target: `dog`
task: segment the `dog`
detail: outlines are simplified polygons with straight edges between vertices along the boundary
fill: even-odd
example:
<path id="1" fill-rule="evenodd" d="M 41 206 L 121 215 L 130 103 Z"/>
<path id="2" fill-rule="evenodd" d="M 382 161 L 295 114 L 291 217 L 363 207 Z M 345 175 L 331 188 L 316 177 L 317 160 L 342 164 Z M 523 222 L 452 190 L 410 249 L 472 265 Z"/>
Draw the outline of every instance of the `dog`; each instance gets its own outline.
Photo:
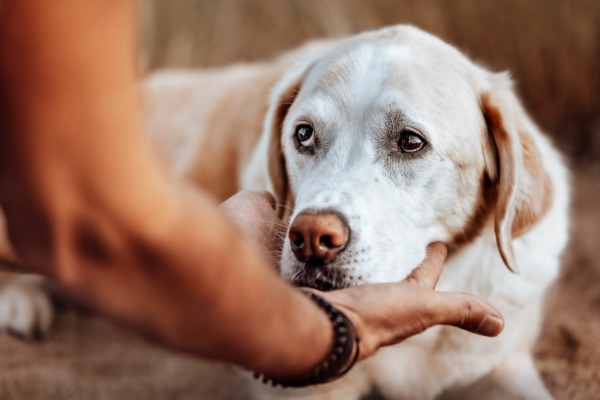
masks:
<path id="1" fill-rule="evenodd" d="M 277 390 L 254 384 L 243 396 L 233 391 L 225 398 L 272 398 L 302 396 L 321 398 L 357 399 L 373 391 L 388 399 L 479 398 L 551 398 L 538 375 L 530 353 L 539 330 L 543 295 L 558 273 L 560 257 L 568 239 L 568 173 L 559 154 L 528 115 L 517 96 L 508 73 L 493 73 L 473 62 L 449 44 L 412 26 L 397 26 L 364 33 L 347 39 L 313 43 L 288 53 L 274 61 L 201 72 L 162 72 L 149 77 L 145 86 L 150 136 L 175 175 L 193 180 L 222 199 L 240 189 L 268 190 L 276 197 L 278 214 L 289 226 L 280 261 L 281 276 L 297 285 L 329 290 L 356 285 L 404 280 L 424 258 L 427 245 L 438 240 L 447 243 L 451 250 L 437 290 L 470 292 L 490 302 L 505 315 L 505 331 L 497 338 L 480 337 L 449 327 L 436 327 L 397 346 L 382 349 L 336 382 L 304 390 Z"/>
<path id="2" fill-rule="evenodd" d="M 0 211 L 0 331 L 5 332 L 24 339 L 34 339 L 41 338 L 49 332 L 54 318 L 54 307 L 50 292 L 50 288 L 46 279 L 40 276 L 31 274 L 23 274 L 24 267 L 18 259 L 8 239 L 7 226 L 1 209 Z"/>
<path id="3" fill-rule="evenodd" d="M 364 33 L 347 39 L 311 43 L 271 61 L 211 70 L 158 72 L 142 84 L 148 138 L 175 179 L 187 179 L 222 200 L 241 189 L 268 190 L 275 196 L 278 215 L 288 224 L 288 236 L 283 247 L 279 266 L 283 277 L 296 285 L 328 290 L 363 284 L 402 281 L 423 261 L 428 243 L 444 241 L 451 249 L 437 290 L 470 292 L 490 302 L 505 315 L 505 329 L 498 338 L 481 337 L 449 327 L 435 327 L 394 347 L 383 348 L 335 382 L 306 389 L 278 389 L 264 386 L 244 373 L 207 377 L 207 381 L 222 380 L 223 385 L 211 398 L 272 398 L 357 399 L 374 392 L 388 399 L 481 398 L 551 399 L 536 370 L 530 353 L 539 330 L 544 292 L 558 275 L 560 256 L 568 239 L 568 174 L 561 157 L 522 107 L 507 73 L 491 73 L 439 39 L 412 26 L 397 26 Z"/>

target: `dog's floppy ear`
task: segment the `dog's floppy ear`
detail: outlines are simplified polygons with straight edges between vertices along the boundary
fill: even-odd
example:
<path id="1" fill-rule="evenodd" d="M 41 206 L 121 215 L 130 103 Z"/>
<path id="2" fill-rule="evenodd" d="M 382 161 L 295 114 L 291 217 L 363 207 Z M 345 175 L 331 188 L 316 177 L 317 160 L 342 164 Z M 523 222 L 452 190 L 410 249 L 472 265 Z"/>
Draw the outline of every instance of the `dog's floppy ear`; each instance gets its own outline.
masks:
<path id="1" fill-rule="evenodd" d="M 512 246 L 512 240 L 525 232 L 541 219 L 551 205 L 552 183 L 544 167 L 539 149 L 536 143 L 535 133 L 538 129 L 527 115 L 513 90 L 511 81 L 508 74 L 497 74 L 492 76 L 490 85 L 481 96 L 481 104 L 488 130 L 490 143 L 486 152 L 486 170 L 492 181 L 497 183 L 497 201 L 495 215 L 495 231 L 498 248 L 505 264 L 512 272 L 519 273 Z"/>
<path id="2" fill-rule="evenodd" d="M 282 220 L 286 221 L 292 213 L 294 200 L 292 190 L 289 183 L 289 179 L 282 147 L 283 134 L 283 122 L 300 89 L 303 78 L 312 63 L 307 61 L 288 70 L 283 76 L 273 90 L 269 102 L 269 107 L 264 122 L 263 133 L 254 156 L 253 162 L 261 164 L 262 181 L 266 183 L 267 189 L 275 196 L 277 214 Z"/>

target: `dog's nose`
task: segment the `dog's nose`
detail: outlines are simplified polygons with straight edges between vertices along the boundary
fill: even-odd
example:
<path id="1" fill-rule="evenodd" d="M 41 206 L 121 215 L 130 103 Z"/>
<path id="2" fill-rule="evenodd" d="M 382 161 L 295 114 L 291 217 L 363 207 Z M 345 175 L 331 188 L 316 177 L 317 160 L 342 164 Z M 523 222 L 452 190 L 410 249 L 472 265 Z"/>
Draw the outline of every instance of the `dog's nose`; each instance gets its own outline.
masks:
<path id="1" fill-rule="evenodd" d="M 328 211 L 321 212 L 303 212 L 298 215 L 293 222 L 290 229 L 289 236 L 292 250 L 298 260 L 303 262 L 316 261 L 327 263 L 332 262 L 335 258 L 345 247 L 348 241 L 350 231 L 348 225 L 340 215 L 334 212 Z"/>

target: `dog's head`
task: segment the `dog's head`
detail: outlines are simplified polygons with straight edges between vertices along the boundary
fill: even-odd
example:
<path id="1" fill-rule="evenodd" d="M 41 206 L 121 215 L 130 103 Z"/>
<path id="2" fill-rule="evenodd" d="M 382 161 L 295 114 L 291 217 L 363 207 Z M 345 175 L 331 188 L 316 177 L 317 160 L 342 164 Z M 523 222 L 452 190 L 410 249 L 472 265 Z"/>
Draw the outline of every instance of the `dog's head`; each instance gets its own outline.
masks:
<path id="1" fill-rule="evenodd" d="M 427 245 L 441 240 L 456 248 L 472 240 L 488 223 L 494 226 L 499 250 L 508 268 L 517 270 L 510 241 L 537 222 L 547 209 L 551 187 L 532 133 L 536 129 L 521 106 L 506 75 L 490 73 L 474 64 L 452 47 L 413 27 L 394 27 L 357 36 L 341 43 L 323 57 L 302 62 L 283 77 L 273 93 L 261 145 L 268 154 L 266 172 L 279 206 L 280 215 L 289 221 L 289 234 L 283 249 L 281 267 L 283 276 L 296 284 L 330 289 L 366 283 L 397 281 L 404 279 L 424 259 Z"/>

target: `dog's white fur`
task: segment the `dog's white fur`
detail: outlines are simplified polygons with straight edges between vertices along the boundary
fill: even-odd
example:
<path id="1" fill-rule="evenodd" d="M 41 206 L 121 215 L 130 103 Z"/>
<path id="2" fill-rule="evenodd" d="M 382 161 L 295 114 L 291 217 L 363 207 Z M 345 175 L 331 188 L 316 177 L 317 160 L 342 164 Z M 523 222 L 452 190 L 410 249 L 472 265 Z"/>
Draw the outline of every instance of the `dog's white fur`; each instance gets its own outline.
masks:
<path id="1" fill-rule="evenodd" d="M 43 277 L 32 275 L 23 275 L 0 271 L 0 332 L 7 332 L 28 339 L 42 336 L 49 332 L 54 316 L 54 310 L 46 282 Z M 2 210 L 0 210 L 0 267 L 6 267 L 14 269 L 19 267 L 16 256 L 9 242 Z"/>
<path id="2" fill-rule="evenodd" d="M 493 74 L 473 64 L 452 47 L 427 34 L 411 27 L 397 27 L 357 36 L 342 43 L 315 62 L 306 63 L 284 76 L 274 92 L 262 142 L 255 157 L 262 158 L 273 134 L 281 138 L 291 197 L 296 205 L 291 219 L 306 209 L 334 209 L 348 218 L 353 238 L 349 246 L 329 268 L 337 270 L 336 278 L 348 285 L 402 280 L 422 261 L 428 242 L 443 241 L 451 243 L 473 216 L 486 221 L 469 243 L 459 245 L 447 262 L 437 289 L 472 293 L 493 303 L 506 316 L 506 330 L 496 339 L 479 337 L 448 327 L 433 329 L 400 345 L 382 351 L 351 373 L 346 382 L 364 382 L 364 388 L 373 385 L 387 398 L 433 398 L 452 388 L 458 398 L 467 394 L 459 389 L 482 379 L 490 393 L 536 399 L 549 397 L 534 369 L 530 353 L 540 323 L 542 294 L 558 273 L 560 256 L 567 239 L 568 184 L 566 172 L 560 157 L 523 110 L 506 74 Z M 419 158 L 404 157 L 385 144 L 387 112 L 401 110 L 403 121 L 392 129 L 392 135 L 407 127 L 425 135 L 433 150 Z M 296 152 L 292 138 L 296 124 L 309 121 L 328 148 L 309 156 Z M 495 203 L 489 215 L 477 211 L 483 172 L 497 187 Z M 281 261 L 282 275 L 291 280 L 303 273 L 303 264 L 295 259 L 286 241 Z M 284 118 L 282 129 L 271 132 L 281 102 L 291 102 L 289 88 L 299 88 Z M 354 398 L 357 393 L 338 394 L 333 397 Z M 505 266 L 521 273 L 513 274 Z M 344 387 L 344 381 L 332 386 Z"/>
<path id="3" fill-rule="evenodd" d="M 337 382 L 303 390 L 276 390 L 256 384 L 248 393 L 231 392 L 230 397 L 278 398 L 300 396 L 347 399 L 358 398 L 376 388 L 386 399 L 481 398 L 550 398 L 534 367 L 530 352 L 539 329 L 543 294 L 558 273 L 560 255 L 567 241 L 568 175 L 559 155 L 527 115 L 515 95 L 508 74 L 494 74 L 477 65 L 440 40 L 413 27 L 401 26 L 365 33 L 340 42 L 326 43 L 287 54 L 286 71 L 272 92 L 262 135 L 250 160 L 239 168 L 242 189 L 268 189 L 276 195 L 281 215 L 290 222 L 305 209 L 334 209 L 345 216 L 351 228 L 351 243 L 327 269 L 337 273 L 315 273 L 314 281 L 331 280 L 339 286 L 403 280 L 423 259 L 429 242 L 446 241 L 453 249 L 438 285 L 439 290 L 469 292 L 489 301 L 503 313 L 506 319 L 505 331 L 497 338 L 481 337 L 448 327 L 437 327 L 394 347 L 383 349 Z M 394 148 L 400 131 L 409 128 L 427 139 L 427 148 L 412 158 Z M 319 140 L 314 156 L 298 152 L 293 136 L 298 123 L 311 123 Z M 286 241 L 280 264 L 285 279 L 306 283 L 304 264 L 295 259 Z M 154 103 L 176 75 L 166 73 L 152 78 L 149 84 Z M 252 77 L 233 93 L 241 97 L 252 84 Z"/>
<path id="4" fill-rule="evenodd" d="M 271 389 L 236 375 L 221 377 L 224 386 L 233 388 L 214 395 L 224 398 L 273 398 L 303 396 L 318 399 L 357 399 L 375 389 L 387 399 L 477 398 L 549 398 L 529 355 L 539 329 L 543 294 L 558 273 L 560 255 L 567 241 L 568 175 L 560 157 L 522 108 L 506 74 L 494 74 L 476 65 L 443 41 L 412 27 L 400 26 L 362 34 L 343 41 L 318 43 L 290 53 L 272 63 L 249 65 L 208 73 L 159 73 L 145 83 L 150 138 L 165 152 L 165 158 L 175 174 L 186 177 L 212 173 L 216 168 L 230 174 L 236 189 L 268 189 L 276 195 L 281 216 L 290 221 L 305 209 L 335 209 L 347 218 L 351 231 L 351 242 L 328 268 L 337 272 L 309 277 L 334 281 L 335 286 L 402 280 L 423 260 L 427 244 L 436 241 L 448 242 L 452 249 L 438 286 L 438 290 L 469 292 L 489 301 L 506 316 L 505 331 L 497 338 L 481 337 L 448 327 L 434 328 L 397 346 L 383 349 L 338 381 L 318 387 L 299 390 Z M 313 156 L 297 152 L 293 137 L 297 123 L 312 123 L 320 143 Z M 397 137 L 403 129 L 412 129 L 428 140 L 425 149 L 411 157 L 397 151 Z M 281 272 L 286 279 L 306 282 L 302 264 L 295 259 L 286 241 L 281 260 Z M 198 183 L 222 197 L 232 191 L 218 179 Z M 235 151 L 215 156 L 222 148 L 214 144 L 236 142 Z M 262 107 L 270 85 L 275 85 L 268 110 Z M 254 121 L 265 116 L 264 129 L 261 137 Z M 230 161 L 233 153 L 237 161 L 233 168 L 219 166 Z"/>

